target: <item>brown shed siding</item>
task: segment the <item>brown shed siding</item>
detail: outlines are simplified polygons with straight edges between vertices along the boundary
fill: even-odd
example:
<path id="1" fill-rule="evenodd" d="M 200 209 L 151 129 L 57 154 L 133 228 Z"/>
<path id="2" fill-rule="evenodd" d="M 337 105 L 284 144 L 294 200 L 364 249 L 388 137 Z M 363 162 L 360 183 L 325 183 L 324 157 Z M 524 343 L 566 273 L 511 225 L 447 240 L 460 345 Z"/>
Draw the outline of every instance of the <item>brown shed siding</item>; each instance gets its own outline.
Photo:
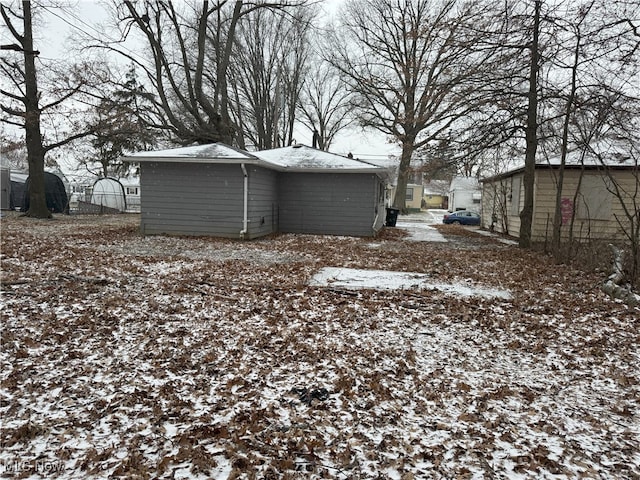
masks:
<path id="1" fill-rule="evenodd" d="M 573 238 L 578 240 L 591 239 L 613 239 L 623 237 L 623 232 L 617 219 L 624 223 L 626 218 L 621 200 L 606 189 L 604 182 L 609 182 L 606 172 L 596 169 L 566 169 L 563 183 L 562 200 L 563 219 L 562 236 L 568 239 L 571 222 L 571 217 L 575 210 L 573 222 Z M 500 219 L 506 210 L 507 215 L 508 233 L 514 236 L 519 236 L 520 219 L 516 212 L 521 211 L 523 204 L 523 196 L 521 188 L 520 200 L 516 207 L 517 188 L 513 186 L 522 180 L 522 173 L 486 180 L 483 184 L 483 227 L 490 228 L 492 221 L 492 214 L 497 214 L 498 220 L 494 225 L 494 231 L 505 233 Z M 536 170 L 534 193 L 534 210 L 532 230 L 532 239 L 537 242 L 551 239 L 556 198 L 558 169 L 541 168 Z M 637 173 L 630 169 L 609 170 L 611 177 L 625 194 L 622 200 L 633 212 L 633 196 L 637 194 Z"/>

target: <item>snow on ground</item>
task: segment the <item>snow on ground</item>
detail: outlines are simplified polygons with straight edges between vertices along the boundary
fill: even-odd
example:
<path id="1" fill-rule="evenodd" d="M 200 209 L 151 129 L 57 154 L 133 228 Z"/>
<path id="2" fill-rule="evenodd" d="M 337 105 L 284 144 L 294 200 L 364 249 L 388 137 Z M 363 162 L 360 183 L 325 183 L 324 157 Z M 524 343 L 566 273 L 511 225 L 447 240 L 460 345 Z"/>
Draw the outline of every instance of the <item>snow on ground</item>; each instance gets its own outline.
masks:
<path id="1" fill-rule="evenodd" d="M 396 290 L 400 289 L 407 290 L 435 290 L 458 296 L 475 296 L 487 298 L 501 298 L 507 300 L 511 297 L 509 292 L 505 290 L 484 288 L 479 286 L 469 284 L 436 282 L 427 274 L 408 272 L 392 272 L 384 270 L 368 270 L 333 267 L 324 267 L 311 277 L 309 282 L 310 286 L 328 286 L 333 288 L 364 289 Z"/>
<path id="2" fill-rule="evenodd" d="M 615 479 L 640 477 L 639 308 L 632 310 L 600 293 L 601 279 L 554 263 L 550 259 L 459 228 L 437 228 L 448 242 L 408 242 L 409 228 L 388 229 L 377 239 L 287 234 L 247 243 L 209 238 L 140 237 L 134 217 L 57 217 L 50 222 L 11 217 L 2 217 L 2 350 L 0 356 L 1 473 L 6 478 L 190 478 L 399 478 Z M 511 298 L 453 295 L 437 289 L 331 288 L 309 285 L 309 279 L 326 267 L 421 274 L 440 284 L 459 284 L 510 292 Z"/>

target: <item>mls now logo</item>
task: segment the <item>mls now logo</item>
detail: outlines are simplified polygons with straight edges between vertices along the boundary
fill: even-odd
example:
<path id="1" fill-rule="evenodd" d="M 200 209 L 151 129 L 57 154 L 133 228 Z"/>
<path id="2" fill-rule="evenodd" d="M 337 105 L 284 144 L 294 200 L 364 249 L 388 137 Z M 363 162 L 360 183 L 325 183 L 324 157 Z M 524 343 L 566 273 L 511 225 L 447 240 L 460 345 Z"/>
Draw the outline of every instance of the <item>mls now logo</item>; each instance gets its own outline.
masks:
<path id="1" fill-rule="evenodd" d="M 25 460 L 11 460 L 9 461 L 4 461 L 2 465 L 5 473 L 15 473 L 13 474 L 28 473 L 46 475 L 62 472 L 64 468 L 63 463 L 58 461 L 40 460 L 27 461 Z"/>

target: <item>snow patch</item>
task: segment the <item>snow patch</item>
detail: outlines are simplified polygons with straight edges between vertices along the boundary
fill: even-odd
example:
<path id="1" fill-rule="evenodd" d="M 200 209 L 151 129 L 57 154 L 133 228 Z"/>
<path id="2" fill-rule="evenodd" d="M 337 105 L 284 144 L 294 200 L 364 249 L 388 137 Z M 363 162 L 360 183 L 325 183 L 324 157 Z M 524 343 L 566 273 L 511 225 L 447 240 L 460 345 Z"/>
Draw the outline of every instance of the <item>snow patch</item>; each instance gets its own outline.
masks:
<path id="1" fill-rule="evenodd" d="M 436 282 L 431 279 L 429 275 L 421 273 L 387 271 L 383 270 L 368 270 L 334 267 L 323 267 L 309 281 L 309 286 L 332 287 L 351 289 L 400 290 L 437 290 L 449 295 L 472 296 L 477 296 L 485 298 L 498 298 L 508 300 L 512 297 L 508 290 L 481 287 L 469 284 Z"/>

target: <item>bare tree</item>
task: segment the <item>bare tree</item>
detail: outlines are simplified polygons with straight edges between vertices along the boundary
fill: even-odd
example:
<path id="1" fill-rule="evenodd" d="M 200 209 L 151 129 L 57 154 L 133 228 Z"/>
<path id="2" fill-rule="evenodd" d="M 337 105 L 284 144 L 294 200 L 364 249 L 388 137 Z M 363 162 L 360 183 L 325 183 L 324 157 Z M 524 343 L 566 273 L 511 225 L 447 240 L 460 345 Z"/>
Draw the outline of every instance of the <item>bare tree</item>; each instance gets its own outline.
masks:
<path id="1" fill-rule="evenodd" d="M 487 31 L 478 27 L 490 21 L 483 4 L 463 3 L 452 0 L 441 2 L 429 0 L 404 0 L 392 2 L 381 0 L 361 0 L 350 2 L 335 35 L 328 58 L 340 72 L 353 95 L 351 105 L 363 126 L 376 129 L 394 138 L 402 147 L 396 193 L 392 204 L 397 208 L 404 208 L 405 194 L 411 159 L 415 150 L 431 142 L 451 137 L 451 131 L 473 112 L 479 109 L 483 101 L 477 87 L 486 79 L 495 50 L 474 48 Z"/>
<path id="2" fill-rule="evenodd" d="M 2 121 L 7 124 L 24 128 L 30 179 L 28 216 L 38 218 L 47 218 L 51 216 L 46 204 L 44 174 L 45 154 L 89 134 L 91 130 L 77 124 L 71 133 L 58 130 L 47 143 L 42 132 L 42 119 L 48 115 L 53 115 L 59 120 L 63 117 L 55 112 L 73 98 L 77 100 L 79 95 L 88 84 L 87 72 L 91 69 L 86 65 L 72 67 L 57 77 L 57 84 L 51 86 L 45 91 L 40 91 L 35 60 L 39 53 L 34 46 L 33 39 L 32 2 L 21 1 L 22 11 L 16 11 L 5 5 L 0 5 L 0 13 L 6 27 L 15 43 L 3 46 L 4 49 L 18 52 L 22 59 L 16 54 L 4 56 L 0 64 L 0 69 L 11 85 L 1 91 L 5 99 L 0 106 L 3 113 Z M 18 23 L 22 23 L 22 33 L 19 29 Z"/>
<path id="3" fill-rule="evenodd" d="M 538 81 L 540 49 L 539 37 L 540 33 L 540 16 L 542 4 L 542 0 L 535 0 L 534 8 L 532 38 L 530 43 L 529 86 L 527 101 L 527 111 L 525 132 L 526 142 L 524 177 L 523 181 L 524 193 L 524 204 L 520 216 L 521 221 L 519 239 L 519 245 L 528 249 L 531 245 L 531 236 L 533 216 L 535 171 L 536 157 L 538 142 Z"/>
<path id="4" fill-rule="evenodd" d="M 258 149 L 268 149 L 290 144 L 293 139 L 293 129 L 296 118 L 296 107 L 305 73 L 308 48 L 308 34 L 311 12 L 301 8 L 289 15 L 284 15 L 280 12 L 265 9 L 257 10 L 246 16 L 244 20 L 238 27 L 237 38 L 234 50 L 233 61 L 229 67 L 229 75 L 232 98 L 230 108 L 235 124 L 239 127 L 237 143 L 244 148 L 247 143 Z"/>
<path id="5" fill-rule="evenodd" d="M 233 144 L 237 127 L 232 122 L 229 103 L 228 72 L 240 22 L 248 15 L 257 10 L 264 9 L 283 10 L 305 4 L 305 0 L 273 1 L 204 1 L 196 3 L 160 2 L 148 0 L 140 2 L 127 0 L 117 7 L 117 16 L 124 34 L 134 31 L 142 35 L 151 55 L 151 64 L 117 44 L 110 44 L 108 48 L 121 54 L 133 62 L 144 71 L 156 94 L 157 123 L 153 127 L 169 131 L 176 140 L 182 143 L 222 141 Z M 95 45 L 101 49 L 105 45 Z"/>
<path id="6" fill-rule="evenodd" d="M 355 121 L 349 107 L 350 95 L 348 90 L 336 71 L 329 63 L 319 60 L 310 68 L 310 73 L 306 76 L 299 102 L 299 107 L 302 115 L 299 121 L 313 133 L 313 145 L 322 150 L 329 150 L 331 144 L 338 133 L 349 126 Z"/>

